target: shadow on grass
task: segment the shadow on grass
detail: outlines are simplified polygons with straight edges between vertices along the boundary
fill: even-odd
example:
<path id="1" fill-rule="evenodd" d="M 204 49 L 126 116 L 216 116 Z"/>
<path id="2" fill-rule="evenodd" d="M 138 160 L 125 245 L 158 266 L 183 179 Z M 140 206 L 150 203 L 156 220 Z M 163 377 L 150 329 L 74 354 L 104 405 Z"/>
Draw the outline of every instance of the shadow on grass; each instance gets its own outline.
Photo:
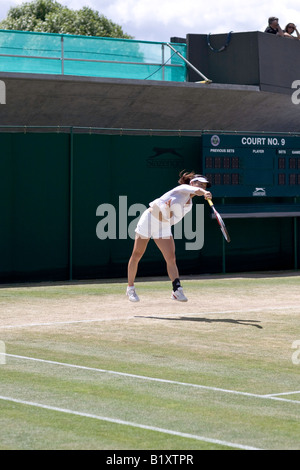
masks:
<path id="1" fill-rule="evenodd" d="M 202 317 L 169 317 L 147 316 L 143 316 L 139 315 L 134 317 L 139 318 L 145 318 L 162 320 L 173 321 L 189 321 L 194 322 L 217 323 L 229 323 L 241 325 L 246 326 L 252 326 L 259 329 L 263 329 L 262 325 L 257 324 L 257 320 L 232 319 L 228 318 L 224 319 L 213 319 Z"/>

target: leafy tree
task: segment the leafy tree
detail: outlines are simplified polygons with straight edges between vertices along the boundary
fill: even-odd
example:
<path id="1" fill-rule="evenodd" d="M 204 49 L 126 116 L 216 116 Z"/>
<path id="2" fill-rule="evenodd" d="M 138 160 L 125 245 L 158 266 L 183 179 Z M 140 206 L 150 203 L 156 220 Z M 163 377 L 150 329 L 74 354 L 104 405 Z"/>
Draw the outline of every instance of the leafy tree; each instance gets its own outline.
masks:
<path id="1" fill-rule="evenodd" d="M 35 1 L 23 3 L 19 6 L 10 8 L 7 18 L 0 23 L 0 29 L 9 30 L 33 31 L 55 33 L 105 37 L 122 38 L 129 39 L 133 37 L 123 32 L 122 27 L 108 19 L 97 11 L 85 6 L 79 10 L 74 10 L 62 5 L 54 0 L 33 0 Z"/>

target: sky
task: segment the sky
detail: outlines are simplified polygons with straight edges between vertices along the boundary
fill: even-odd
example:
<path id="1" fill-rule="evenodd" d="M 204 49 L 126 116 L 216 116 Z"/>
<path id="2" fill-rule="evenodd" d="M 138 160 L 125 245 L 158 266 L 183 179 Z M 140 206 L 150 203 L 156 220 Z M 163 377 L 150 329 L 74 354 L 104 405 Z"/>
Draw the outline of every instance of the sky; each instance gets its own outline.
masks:
<path id="1" fill-rule="evenodd" d="M 98 11 L 112 21 L 122 26 L 123 31 L 138 40 L 164 42 L 170 41 L 170 37 L 180 37 L 185 38 L 187 34 L 213 34 L 233 32 L 264 31 L 269 15 L 278 17 L 282 29 L 289 22 L 299 23 L 300 32 L 300 13 L 299 0 L 280 1 L 248 0 L 245 4 L 239 0 L 210 0 L 206 1 L 196 0 L 56 0 L 60 3 L 72 9 L 76 10 L 86 6 Z M 0 20 L 4 19 L 7 15 L 9 8 L 24 3 L 24 0 L 0 0 Z"/>

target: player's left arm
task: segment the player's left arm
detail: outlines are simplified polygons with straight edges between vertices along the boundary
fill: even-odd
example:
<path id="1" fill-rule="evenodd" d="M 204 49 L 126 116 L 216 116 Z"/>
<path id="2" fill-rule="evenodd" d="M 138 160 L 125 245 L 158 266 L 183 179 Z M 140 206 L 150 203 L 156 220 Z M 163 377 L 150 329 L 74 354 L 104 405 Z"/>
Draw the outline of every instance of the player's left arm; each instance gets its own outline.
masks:
<path id="1" fill-rule="evenodd" d="M 198 196 L 204 196 L 205 199 L 212 199 L 212 194 L 211 192 L 206 190 L 202 188 L 198 188 L 195 192 L 194 194 Z"/>

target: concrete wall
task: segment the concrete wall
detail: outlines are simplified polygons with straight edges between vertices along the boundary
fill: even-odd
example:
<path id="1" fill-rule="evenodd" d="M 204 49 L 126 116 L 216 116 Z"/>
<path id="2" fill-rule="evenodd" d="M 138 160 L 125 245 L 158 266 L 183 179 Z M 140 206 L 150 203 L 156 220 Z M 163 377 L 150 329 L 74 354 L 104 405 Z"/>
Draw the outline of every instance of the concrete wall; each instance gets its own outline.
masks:
<path id="1" fill-rule="evenodd" d="M 245 33 L 218 34 L 209 36 L 202 34 L 187 34 L 187 44 L 188 48 L 187 57 L 191 63 L 215 83 L 251 85 L 259 86 L 260 90 L 277 93 L 291 94 L 291 85 L 294 80 L 300 80 L 300 63 L 298 59 L 300 55 L 300 45 L 299 41 L 261 32 L 243 32 Z M 199 80 L 199 76 L 190 68 L 189 80 L 194 82 Z M 216 52 L 226 45 L 225 49 L 220 52 Z"/>
<path id="2" fill-rule="evenodd" d="M 299 107 L 291 102 L 291 94 L 260 91 L 258 86 L 244 85 L 204 84 L 97 78 L 67 76 L 6 73 L 2 72 L 0 78 L 6 85 L 6 105 L 0 105 L 0 125 L 17 126 L 76 126 L 110 128 L 194 130 L 204 129 L 280 132 L 299 131 Z"/>

